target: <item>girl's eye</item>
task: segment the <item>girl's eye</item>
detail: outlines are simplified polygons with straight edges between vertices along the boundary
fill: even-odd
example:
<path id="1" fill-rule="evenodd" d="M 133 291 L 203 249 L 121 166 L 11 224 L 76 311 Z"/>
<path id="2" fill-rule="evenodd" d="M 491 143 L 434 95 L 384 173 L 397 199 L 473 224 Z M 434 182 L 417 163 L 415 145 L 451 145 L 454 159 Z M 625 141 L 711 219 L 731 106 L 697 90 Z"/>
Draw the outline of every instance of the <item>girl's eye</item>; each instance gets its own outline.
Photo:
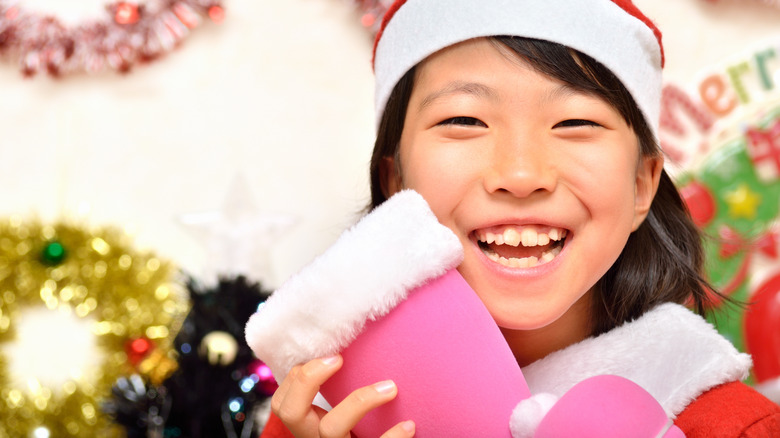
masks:
<path id="1" fill-rule="evenodd" d="M 602 126 L 597 123 L 592 121 L 581 119 L 568 119 L 570 120 L 565 120 L 555 125 L 554 128 L 565 127 L 577 127 L 588 126 L 597 127 Z"/>
<path id="2" fill-rule="evenodd" d="M 454 125 L 469 126 L 488 127 L 485 123 L 480 120 L 473 117 L 463 116 L 459 116 L 450 118 L 438 123 L 439 126 Z"/>

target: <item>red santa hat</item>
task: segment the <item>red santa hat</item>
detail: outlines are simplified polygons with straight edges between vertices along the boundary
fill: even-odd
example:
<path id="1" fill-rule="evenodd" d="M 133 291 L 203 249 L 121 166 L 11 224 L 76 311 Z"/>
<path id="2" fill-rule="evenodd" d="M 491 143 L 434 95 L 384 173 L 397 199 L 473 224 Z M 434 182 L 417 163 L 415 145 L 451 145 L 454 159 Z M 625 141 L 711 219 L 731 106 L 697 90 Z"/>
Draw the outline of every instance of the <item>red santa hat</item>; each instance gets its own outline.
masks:
<path id="1" fill-rule="evenodd" d="M 645 15 L 629 0 L 398 0 L 388 9 L 376 39 L 374 50 L 374 68 L 376 76 L 375 100 L 377 120 L 381 120 L 388 99 L 394 87 L 407 71 L 430 55 L 446 47 L 472 38 L 503 35 L 507 35 L 546 40 L 573 48 L 594 58 L 613 72 L 632 95 L 653 131 L 657 137 L 662 82 L 661 73 L 664 61 L 661 33 Z"/>

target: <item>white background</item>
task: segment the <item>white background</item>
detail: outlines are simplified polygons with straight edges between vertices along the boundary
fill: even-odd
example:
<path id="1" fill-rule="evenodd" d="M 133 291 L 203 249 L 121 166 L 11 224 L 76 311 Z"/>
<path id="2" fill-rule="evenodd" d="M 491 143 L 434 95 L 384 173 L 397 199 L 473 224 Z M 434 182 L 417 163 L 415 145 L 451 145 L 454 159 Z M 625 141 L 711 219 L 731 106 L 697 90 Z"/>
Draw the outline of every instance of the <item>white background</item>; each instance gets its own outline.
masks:
<path id="1" fill-rule="evenodd" d="M 196 275 L 203 275 L 214 260 L 203 241 L 195 239 L 178 221 L 183 214 L 221 210 L 238 175 L 244 177 L 251 192 L 248 201 L 265 213 L 290 215 L 297 219 L 296 226 L 255 250 L 269 254 L 272 264 L 264 281 L 273 288 L 323 250 L 355 219 L 367 200 L 367 167 L 373 142 L 373 89 L 370 62 L 372 42 L 350 0 L 225 0 L 226 20 L 219 26 L 209 23 L 193 31 L 184 44 L 161 61 L 138 67 L 130 74 L 69 77 L 56 81 L 44 76 L 26 80 L 9 61 L 0 62 L 0 216 L 40 217 L 45 220 L 76 219 L 90 225 L 124 226 L 135 238 L 137 247 L 154 251 Z M 664 30 L 668 79 L 683 84 L 694 81 L 698 72 L 769 37 L 780 35 L 780 11 L 755 0 L 721 0 L 714 4 L 701 0 L 634 0 Z M 54 10 L 63 15 L 76 10 L 75 19 L 101 9 L 103 2 L 95 0 L 20 0 L 20 4 Z"/>

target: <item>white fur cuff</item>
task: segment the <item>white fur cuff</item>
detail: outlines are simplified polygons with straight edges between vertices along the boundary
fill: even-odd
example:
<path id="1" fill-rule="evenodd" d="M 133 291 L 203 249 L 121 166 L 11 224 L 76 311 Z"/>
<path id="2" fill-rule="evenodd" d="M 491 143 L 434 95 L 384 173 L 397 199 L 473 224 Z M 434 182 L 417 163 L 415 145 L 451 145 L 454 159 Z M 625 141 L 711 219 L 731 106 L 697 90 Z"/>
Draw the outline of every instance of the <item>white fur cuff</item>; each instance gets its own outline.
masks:
<path id="1" fill-rule="evenodd" d="M 407 297 L 407 292 L 459 265 L 463 257 L 463 249 L 457 237 L 447 228 L 439 223 L 423 198 L 414 191 L 401 191 L 342 234 L 333 246 L 298 273 L 285 282 L 267 301 L 263 308 L 251 317 L 246 327 L 246 340 L 257 356 L 269 366 L 278 380 L 282 380 L 293 366 L 320 357 L 332 355 L 342 350 L 354 340 L 362 330 L 366 321 L 375 320 L 386 314 Z"/>

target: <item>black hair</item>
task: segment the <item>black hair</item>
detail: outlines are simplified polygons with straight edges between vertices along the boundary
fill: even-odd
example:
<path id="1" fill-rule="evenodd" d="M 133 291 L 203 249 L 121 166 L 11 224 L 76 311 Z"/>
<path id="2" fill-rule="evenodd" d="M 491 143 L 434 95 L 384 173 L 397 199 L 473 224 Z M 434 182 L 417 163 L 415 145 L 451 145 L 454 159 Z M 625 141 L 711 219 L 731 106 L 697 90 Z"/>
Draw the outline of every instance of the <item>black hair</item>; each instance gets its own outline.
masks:
<path id="1" fill-rule="evenodd" d="M 701 275 L 704 257 L 700 232 L 693 222 L 685 204 L 672 180 L 666 172 L 662 170 L 658 189 L 646 219 L 629 237 L 626 245 L 614 264 L 596 284 L 592 310 L 592 334 L 600 334 L 637 317 L 661 303 L 672 302 L 691 305 L 698 313 L 703 314 L 712 306 L 710 294 L 717 294 Z M 619 112 L 636 134 L 642 156 L 651 157 L 662 154 L 651 129 L 630 93 L 611 71 L 588 55 L 559 44 L 541 40 L 508 36 L 490 37 L 492 42 L 510 49 L 537 71 L 563 82 L 578 90 L 600 97 Z M 414 84 L 415 69 L 411 68 L 400 80 L 391 94 L 381 119 L 370 166 L 371 202 L 369 208 L 374 208 L 387 199 L 386 181 L 388 177 L 384 162 L 387 157 L 397 157 L 408 104 Z"/>

